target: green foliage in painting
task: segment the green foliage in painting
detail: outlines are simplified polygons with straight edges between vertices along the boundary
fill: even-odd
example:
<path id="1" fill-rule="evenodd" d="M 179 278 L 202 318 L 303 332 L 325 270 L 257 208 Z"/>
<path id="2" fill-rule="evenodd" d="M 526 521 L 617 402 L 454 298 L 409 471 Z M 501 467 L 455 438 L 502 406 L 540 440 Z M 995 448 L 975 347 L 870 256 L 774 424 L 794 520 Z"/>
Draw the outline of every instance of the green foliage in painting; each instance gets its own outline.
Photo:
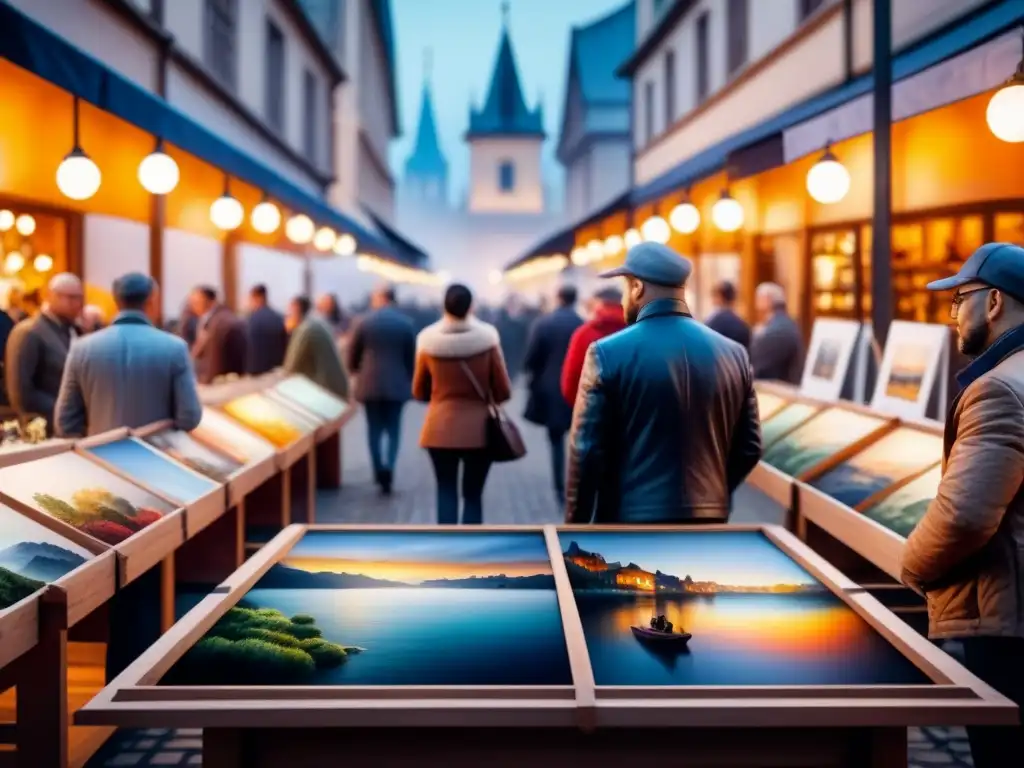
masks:
<path id="1" fill-rule="evenodd" d="M 108 544 L 118 544 L 136 532 L 160 519 L 161 515 L 158 511 L 144 507 L 137 508 L 127 500 L 101 488 L 90 488 L 77 491 L 72 495 L 70 504 L 56 497 L 42 493 L 35 494 L 33 498 L 42 510 L 56 518 Z"/>
<path id="2" fill-rule="evenodd" d="M 43 582 L 24 577 L 0 566 L 0 610 L 16 603 L 45 586 Z"/>

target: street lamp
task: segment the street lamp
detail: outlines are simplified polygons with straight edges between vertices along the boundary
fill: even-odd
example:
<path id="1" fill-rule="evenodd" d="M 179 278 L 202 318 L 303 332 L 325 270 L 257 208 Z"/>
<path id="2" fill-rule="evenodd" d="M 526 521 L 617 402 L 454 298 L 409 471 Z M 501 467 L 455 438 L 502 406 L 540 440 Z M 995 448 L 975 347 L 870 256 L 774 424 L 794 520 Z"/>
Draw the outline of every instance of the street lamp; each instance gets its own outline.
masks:
<path id="1" fill-rule="evenodd" d="M 726 188 L 720 198 L 714 205 L 712 209 L 712 220 L 716 227 L 723 232 L 729 233 L 737 231 L 742 227 L 744 220 L 744 212 L 742 206 L 730 194 Z"/>
<path id="2" fill-rule="evenodd" d="M 840 202 L 848 194 L 851 184 L 851 178 L 848 171 L 832 152 L 830 144 L 826 144 L 823 155 L 808 172 L 806 182 L 808 192 L 813 199 L 822 204 L 832 204 Z"/>
<path id="3" fill-rule="evenodd" d="M 1022 27 L 1022 58 L 1015 72 L 1003 86 L 990 100 L 986 112 L 986 119 L 990 129 L 995 136 L 1005 142 L 1014 143 L 1024 142 L 1024 27 Z"/>
<path id="4" fill-rule="evenodd" d="M 99 188 L 101 181 L 101 174 L 96 164 L 80 147 L 79 124 L 79 104 L 78 97 L 73 98 L 73 147 L 58 167 L 56 174 L 56 182 L 59 189 L 69 199 L 81 201 L 91 198 Z"/>

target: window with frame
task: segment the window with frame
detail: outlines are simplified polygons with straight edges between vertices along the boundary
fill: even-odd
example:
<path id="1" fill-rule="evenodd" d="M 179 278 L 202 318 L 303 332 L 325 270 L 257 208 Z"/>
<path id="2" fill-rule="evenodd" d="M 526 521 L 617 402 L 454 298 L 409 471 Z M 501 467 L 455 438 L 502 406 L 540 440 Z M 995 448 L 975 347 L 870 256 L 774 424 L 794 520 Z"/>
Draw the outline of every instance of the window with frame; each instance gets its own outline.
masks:
<path id="1" fill-rule="evenodd" d="M 319 115 L 317 104 L 317 84 L 314 74 L 306 68 L 303 79 L 303 113 L 304 117 L 303 146 L 303 151 L 307 159 L 315 163 L 317 158 L 317 122 Z"/>
<path id="2" fill-rule="evenodd" d="M 696 20 L 696 44 L 695 48 L 696 62 L 696 92 L 697 102 L 701 103 L 708 98 L 710 90 L 709 53 L 709 16 L 706 11 Z"/>
<path id="3" fill-rule="evenodd" d="M 506 193 L 512 192 L 515 187 L 515 166 L 513 162 L 509 160 L 504 160 L 499 165 L 499 188 L 501 192 Z"/>
<path id="4" fill-rule="evenodd" d="M 676 114 L 676 105 L 675 101 L 676 91 L 676 81 L 675 77 L 676 67 L 675 53 L 673 49 L 665 52 L 664 63 L 664 100 L 665 120 L 666 130 L 674 122 Z"/>
<path id="5" fill-rule="evenodd" d="M 820 9 L 824 4 L 824 0 L 798 0 L 798 13 L 799 21 L 802 22 L 806 20 Z"/>
<path id="6" fill-rule="evenodd" d="M 644 93 L 644 144 L 650 144 L 653 140 L 655 135 L 654 116 L 654 83 L 649 81 L 645 84 Z"/>
<path id="7" fill-rule="evenodd" d="M 285 40 L 283 34 L 279 28 L 269 17 L 266 21 L 265 51 L 264 62 L 264 99 L 265 115 L 269 125 L 279 132 L 284 131 L 284 85 L 285 63 Z"/>
<path id="8" fill-rule="evenodd" d="M 206 0 L 204 8 L 205 20 L 204 51 L 204 63 L 219 83 L 233 91 L 237 85 L 238 0 Z"/>
<path id="9" fill-rule="evenodd" d="M 728 0 L 727 11 L 728 36 L 727 43 L 727 61 L 728 71 L 730 75 L 734 74 L 747 63 L 749 55 L 749 0 Z"/>

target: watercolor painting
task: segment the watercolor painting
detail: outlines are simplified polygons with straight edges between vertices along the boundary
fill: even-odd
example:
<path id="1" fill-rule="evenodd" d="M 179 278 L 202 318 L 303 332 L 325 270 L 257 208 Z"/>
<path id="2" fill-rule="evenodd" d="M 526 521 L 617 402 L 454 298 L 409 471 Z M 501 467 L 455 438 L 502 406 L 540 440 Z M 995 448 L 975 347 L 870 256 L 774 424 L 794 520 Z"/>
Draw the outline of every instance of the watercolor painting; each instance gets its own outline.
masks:
<path id="1" fill-rule="evenodd" d="M 258 393 L 253 393 L 232 400 L 224 404 L 223 409 L 228 415 L 265 438 L 279 448 L 287 447 L 315 429 L 315 425 L 311 425 L 295 412 L 284 405 Z"/>
<path id="2" fill-rule="evenodd" d="M 579 612 L 597 686 L 712 686 L 925 684 L 929 679 L 851 609 L 761 533 L 746 531 L 611 532 L 561 531 L 559 535 L 564 560 Z M 684 647 L 647 639 L 633 630 L 662 617 L 671 624 L 671 633 L 690 636 Z"/>
<path id="3" fill-rule="evenodd" d="M 909 343 L 903 343 L 896 346 L 885 391 L 887 396 L 911 402 L 917 402 L 923 382 L 924 377 L 934 353 L 930 347 Z"/>
<path id="4" fill-rule="evenodd" d="M 0 488 L 5 495 L 48 514 L 90 536 L 107 544 L 116 545 L 175 509 L 175 505 L 158 498 L 79 455 L 67 452 L 11 467 L 0 469 Z"/>
<path id="5" fill-rule="evenodd" d="M 257 463 L 273 457 L 276 452 L 274 445 L 265 439 L 243 427 L 219 411 L 208 407 L 204 407 L 201 421 L 198 427 L 190 433 L 192 437 L 211 448 L 243 465 Z"/>
<path id="6" fill-rule="evenodd" d="M 770 446 L 791 430 L 814 415 L 817 410 L 815 406 L 803 403 L 791 403 L 769 417 L 762 417 L 762 443 L 765 448 Z"/>
<path id="7" fill-rule="evenodd" d="M 0 610 L 6 609 L 50 583 L 58 580 L 91 558 L 91 553 L 34 521 L 5 506 L 0 504 Z"/>
<path id="8" fill-rule="evenodd" d="M 810 375 L 816 378 L 831 381 L 837 373 L 843 345 L 840 340 L 832 338 L 823 338 L 819 344 Z"/>
<path id="9" fill-rule="evenodd" d="M 166 456 L 136 438 L 127 438 L 87 448 L 86 453 L 94 456 L 165 497 L 182 505 L 191 504 L 221 486 L 209 478 L 187 470 Z"/>
<path id="10" fill-rule="evenodd" d="M 943 445 L 942 436 L 901 427 L 883 437 L 865 449 L 811 482 L 812 486 L 850 507 L 854 507 L 866 501 L 873 495 L 941 461 Z"/>
<path id="11" fill-rule="evenodd" d="M 936 497 L 941 477 L 941 466 L 936 466 L 908 483 L 863 512 L 865 516 L 905 538 L 911 533 L 924 515 L 931 501 Z"/>
<path id="12" fill-rule="evenodd" d="M 866 437 L 885 423 L 883 419 L 839 408 L 830 408 L 823 411 L 776 442 L 765 451 L 763 461 L 791 477 L 798 477 L 839 451 Z"/>
<path id="13" fill-rule="evenodd" d="M 765 421 L 771 418 L 786 406 L 790 402 L 774 394 L 755 390 L 758 406 L 759 417 L 761 421 Z"/>
<path id="14" fill-rule="evenodd" d="M 170 671 L 160 683 L 179 685 L 488 685 L 572 685 L 550 558 L 542 532 L 504 532 L 498 533 L 313 531 L 306 534 Z"/>
<path id="15" fill-rule="evenodd" d="M 169 428 L 151 434 L 144 438 L 147 443 L 176 461 L 205 476 L 219 483 L 226 483 L 232 474 L 244 466 L 244 462 L 208 447 L 188 433 L 177 429 Z"/>
<path id="16" fill-rule="evenodd" d="M 342 416 L 348 408 L 347 403 L 303 376 L 292 376 L 275 385 L 274 391 L 287 400 L 293 402 L 314 414 L 326 420 L 332 421 Z"/>

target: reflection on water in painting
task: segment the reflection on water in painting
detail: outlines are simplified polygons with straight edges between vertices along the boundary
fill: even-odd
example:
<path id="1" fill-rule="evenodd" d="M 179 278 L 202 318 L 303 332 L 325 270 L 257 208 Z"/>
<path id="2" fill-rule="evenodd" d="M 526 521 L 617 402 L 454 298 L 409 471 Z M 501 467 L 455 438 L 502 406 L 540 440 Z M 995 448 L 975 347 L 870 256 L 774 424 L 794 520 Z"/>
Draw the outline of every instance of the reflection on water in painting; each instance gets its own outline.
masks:
<path id="1" fill-rule="evenodd" d="M 832 594 L 722 594 L 710 596 L 658 597 L 656 606 L 654 595 L 620 596 L 577 593 L 576 597 L 597 685 L 713 685 L 717 686 L 798 685 L 925 684 L 929 680 L 848 607 Z M 679 629 L 693 634 L 686 653 L 661 654 L 636 641 L 629 628 L 633 625 L 646 626 L 653 614 L 664 614 Z"/>

